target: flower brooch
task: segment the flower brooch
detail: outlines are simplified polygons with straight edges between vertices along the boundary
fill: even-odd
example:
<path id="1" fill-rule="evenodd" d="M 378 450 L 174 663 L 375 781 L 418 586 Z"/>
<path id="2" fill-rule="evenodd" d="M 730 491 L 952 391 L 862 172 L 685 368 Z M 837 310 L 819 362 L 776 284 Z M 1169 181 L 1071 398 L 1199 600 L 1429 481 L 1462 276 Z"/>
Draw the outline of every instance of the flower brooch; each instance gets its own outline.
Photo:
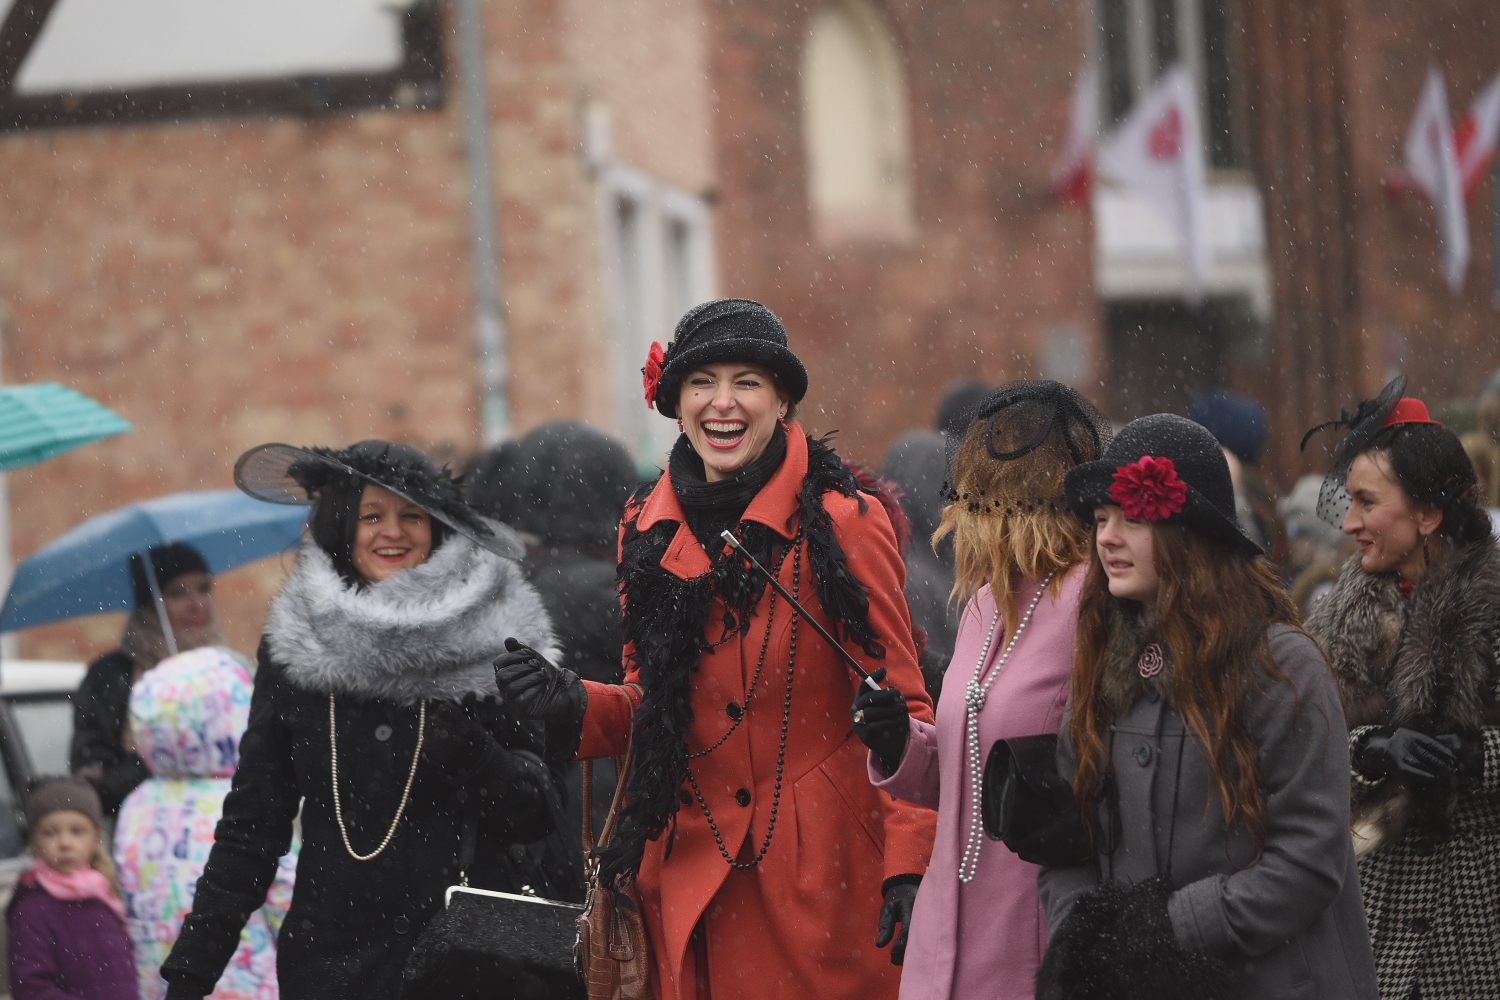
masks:
<path id="1" fill-rule="evenodd" d="M 648 408 L 654 407 L 658 384 L 660 380 L 665 354 L 663 349 L 659 342 L 653 341 L 650 347 L 645 366 L 642 370 L 644 395 Z"/>
<path id="2" fill-rule="evenodd" d="M 1153 522 L 1162 521 L 1182 510 L 1185 502 L 1187 486 L 1177 475 L 1171 458 L 1157 458 L 1147 455 L 1135 462 L 1117 467 L 1109 491 L 1110 498 L 1120 505 L 1123 515 L 1129 519 Z"/>

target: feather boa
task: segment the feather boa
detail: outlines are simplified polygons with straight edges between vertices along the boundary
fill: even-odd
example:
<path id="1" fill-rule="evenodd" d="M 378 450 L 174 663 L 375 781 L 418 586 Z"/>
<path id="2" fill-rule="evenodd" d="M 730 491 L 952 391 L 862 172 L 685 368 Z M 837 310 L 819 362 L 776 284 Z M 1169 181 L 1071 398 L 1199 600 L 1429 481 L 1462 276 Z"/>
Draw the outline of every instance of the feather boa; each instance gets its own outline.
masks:
<path id="1" fill-rule="evenodd" d="M 559 658 L 550 621 L 537 591 L 525 580 L 519 563 L 494 555 L 466 536 L 454 533 L 422 564 L 361 588 L 348 585 L 335 569 L 330 556 L 309 539 L 304 540 L 294 570 L 272 605 L 265 630 L 270 651 L 292 684 L 304 689 L 409 704 L 423 699 L 460 700 L 467 694 L 496 695 L 492 661 L 503 651 L 505 638 L 514 636 L 554 662 Z"/>
<path id="2" fill-rule="evenodd" d="M 674 822 L 688 761 L 686 737 L 691 721 L 691 682 L 700 656 L 735 633 L 748 634 L 752 612 L 769 586 L 738 559 L 718 556 L 710 572 L 694 580 L 682 580 L 662 569 L 660 562 L 678 527 L 676 522 L 662 521 L 642 533 L 634 526 L 651 485 L 639 490 L 626 509 L 619 580 L 625 598 L 623 620 L 626 638 L 633 646 L 644 697 L 635 715 L 635 758 L 627 784 L 627 802 L 610 845 L 597 851 L 603 884 L 614 884 L 614 877 L 637 870 L 647 840 L 657 840 Z M 800 493 L 797 526 L 820 603 L 832 629 L 855 642 L 872 658 L 883 658 L 885 652 L 868 625 L 868 596 L 850 572 L 822 499 L 828 490 L 859 499 L 863 513 L 865 492 L 825 439 L 808 438 L 809 468 Z M 772 567 L 790 551 L 782 538 L 762 524 L 740 522 L 740 540 L 763 566 Z M 710 622 L 712 600 L 717 594 L 726 611 L 719 623 Z"/>

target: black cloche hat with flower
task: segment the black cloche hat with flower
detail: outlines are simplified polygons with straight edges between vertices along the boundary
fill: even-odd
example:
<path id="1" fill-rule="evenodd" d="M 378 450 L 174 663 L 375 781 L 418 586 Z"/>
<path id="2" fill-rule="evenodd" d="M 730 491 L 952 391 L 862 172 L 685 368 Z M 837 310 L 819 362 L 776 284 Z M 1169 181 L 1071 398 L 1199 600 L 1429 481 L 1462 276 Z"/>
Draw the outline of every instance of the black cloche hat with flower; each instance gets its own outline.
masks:
<path id="1" fill-rule="evenodd" d="M 1117 505 L 1131 519 L 1181 524 L 1203 532 L 1254 555 L 1264 551 L 1246 533 L 1236 518 L 1232 478 L 1220 444 L 1206 428 L 1195 422 L 1174 414 L 1156 414 L 1131 421 L 1111 442 L 1099 460 L 1077 466 L 1066 473 L 1065 490 L 1069 504 L 1079 516 L 1090 520 L 1097 505 Z"/>
<path id="2" fill-rule="evenodd" d="M 720 362 L 747 362 L 770 368 L 794 404 L 807 394 L 808 375 L 800 359 L 789 349 L 786 328 L 768 307 L 749 299 L 731 298 L 710 301 L 691 308 L 678 322 L 671 342 L 665 349 L 653 341 L 642 376 L 646 403 L 671 419 L 676 417 L 678 397 L 682 382 L 690 372 L 702 366 Z"/>
<path id="3" fill-rule="evenodd" d="M 340 451 L 321 447 L 304 448 L 278 443 L 265 444 L 249 450 L 236 461 L 234 480 L 242 491 L 266 502 L 294 505 L 311 505 L 325 489 L 352 480 L 380 486 L 414 504 L 447 527 L 467 537 L 485 549 L 506 558 L 519 559 L 525 555 L 525 546 L 511 528 L 478 515 L 464 500 L 459 482 L 447 468 L 439 469 L 424 453 L 404 444 L 367 439 Z"/>

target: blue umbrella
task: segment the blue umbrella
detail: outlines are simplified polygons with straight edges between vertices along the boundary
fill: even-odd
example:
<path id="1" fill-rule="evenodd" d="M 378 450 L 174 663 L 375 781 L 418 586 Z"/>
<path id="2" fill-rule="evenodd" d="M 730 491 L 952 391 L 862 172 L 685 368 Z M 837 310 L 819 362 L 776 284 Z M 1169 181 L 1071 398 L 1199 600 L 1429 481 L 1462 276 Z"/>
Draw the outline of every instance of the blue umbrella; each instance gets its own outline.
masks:
<path id="1" fill-rule="evenodd" d="M 107 408 L 73 390 L 56 383 L 40 383 L 0 388 L 0 472 L 36 463 L 76 447 L 131 430 L 132 425 Z"/>
<path id="2" fill-rule="evenodd" d="M 196 547 L 215 574 L 259 558 L 292 548 L 298 543 L 309 509 L 259 501 L 236 490 L 179 493 L 122 507 L 79 524 L 18 565 L 0 615 L 0 632 L 96 613 L 129 609 L 135 605 L 130 573 L 131 556 L 164 544 L 184 542 Z"/>

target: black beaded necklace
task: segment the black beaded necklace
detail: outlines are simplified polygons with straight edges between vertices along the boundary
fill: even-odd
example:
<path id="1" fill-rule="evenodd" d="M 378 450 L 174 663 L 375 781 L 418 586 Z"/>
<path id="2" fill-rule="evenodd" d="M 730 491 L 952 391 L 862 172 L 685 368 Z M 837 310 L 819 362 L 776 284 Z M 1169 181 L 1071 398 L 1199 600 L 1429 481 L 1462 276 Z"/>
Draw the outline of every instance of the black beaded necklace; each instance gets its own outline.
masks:
<path id="1" fill-rule="evenodd" d="M 695 798 L 707 821 L 719 852 L 730 867 L 739 870 L 754 869 L 768 852 L 776 824 L 783 781 L 795 666 L 797 629 L 799 617 L 794 607 L 790 625 L 788 662 L 772 803 L 764 840 L 756 856 L 750 862 L 738 863 L 725 847 L 722 835 L 689 766 L 685 768 L 687 780 Z M 690 759 L 706 755 L 723 744 L 748 712 L 750 697 L 761 672 L 768 646 L 777 593 L 771 588 L 769 599 L 767 625 L 751 686 L 739 715 L 733 719 L 730 729 L 710 748 L 697 754 L 689 754 Z M 791 592 L 794 600 L 799 596 L 802 530 L 800 529 L 792 544 L 793 567 Z"/>

